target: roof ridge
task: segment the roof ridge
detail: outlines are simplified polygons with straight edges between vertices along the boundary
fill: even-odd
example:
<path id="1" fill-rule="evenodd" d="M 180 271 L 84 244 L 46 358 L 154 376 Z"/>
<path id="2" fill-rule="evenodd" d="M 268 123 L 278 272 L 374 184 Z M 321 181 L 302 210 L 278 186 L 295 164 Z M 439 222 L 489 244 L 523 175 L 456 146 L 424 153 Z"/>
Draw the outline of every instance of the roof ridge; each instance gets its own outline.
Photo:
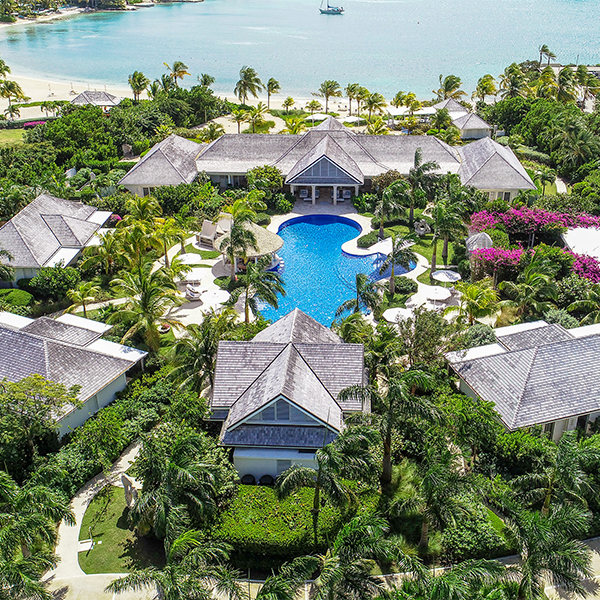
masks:
<path id="1" fill-rule="evenodd" d="M 505 156 L 503 153 L 499 152 L 499 151 L 494 145 L 494 154 L 498 155 L 505 163 L 507 165 L 516 173 L 527 183 L 528 183 L 524 176 L 518 170 Z M 521 166 L 522 166 L 516 155 L 515 156 L 515 157 Z M 493 156 L 493 154 L 489 157 Z"/>
<path id="2" fill-rule="evenodd" d="M 530 362 L 526 375 L 524 379 L 524 384 L 517 402 L 516 410 L 514 412 L 513 421 L 510 426 L 512 427 L 516 421 L 527 386 L 533 365 L 537 356 L 538 351 L 540 347 L 536 347 L 518 351 L 521 352 L 526 352 L 533 349 L 533 355 Z"/>
<path id="3" fill-rule="evenodd" d="M 160 153 L 164 156 L 167 161 L 173 168 L 180 177 L 185 181 L 185 178 L 179 170 L 173 163 L 171 160 L 163 150 L 163 149 L 162 145 L 159 149 Z M 172 138 L 171 136 L 175 136 L 175 134 L 171 134 L 169 137 L 164 140 L 164 142 Z"/>
<path id="4" fill-rule="evenodd" d="M 303 355 L 301 351 L 296 347 L 295 343 L 290 343 L 294 348 L 296 352 L 302 359 L 309 369 L 314 375 L 322 386 L 340 409 L 343 413 L 343 409 L 336 399 L 331 393 L 327 387 L 311 366 Z"/>

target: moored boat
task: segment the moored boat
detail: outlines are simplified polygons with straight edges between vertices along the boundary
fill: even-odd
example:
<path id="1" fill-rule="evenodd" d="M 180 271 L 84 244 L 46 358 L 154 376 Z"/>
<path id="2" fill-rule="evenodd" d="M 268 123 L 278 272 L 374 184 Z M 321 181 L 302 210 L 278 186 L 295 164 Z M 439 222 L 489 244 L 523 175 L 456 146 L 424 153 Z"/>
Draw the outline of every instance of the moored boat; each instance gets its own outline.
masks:
<path id="1" fill-rule="evenodd" d="M 344 14 L 343 13 L 345 8 L 341 7 L 330 6 L 327 0 L 327 3 L 326 8 L 323 8 L 323 2 L 321 2 L 320 11 L 321 14 L 338 15 Z"/>

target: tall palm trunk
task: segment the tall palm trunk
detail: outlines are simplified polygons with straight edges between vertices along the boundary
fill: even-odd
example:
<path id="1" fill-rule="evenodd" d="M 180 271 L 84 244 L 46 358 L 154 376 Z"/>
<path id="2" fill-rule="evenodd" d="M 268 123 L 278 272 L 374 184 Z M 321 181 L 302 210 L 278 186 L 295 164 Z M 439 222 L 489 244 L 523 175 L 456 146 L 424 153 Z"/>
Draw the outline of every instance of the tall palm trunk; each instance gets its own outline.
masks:
<path id="1" fill-rule="evenodd" d="M 445 233 L 444 238 L 442 253 L 442 257 L 444 265 L 447 266 L 448 264 L 448 255 L 449 239 L 449 235 Z"/>
<path id="2" fill-rule="evenodd" d="M 87 318 L 86 306 L 85 301 L 82 301 L 82 306 L 83 310 L 84 318 Z"/>
<path id="3" fill-rule="evenodd" d="M 380 222 L 379 233 L 378 235 L 380 240 L 383 240 L 385 235 L 384 229 L 385 215 L 382 214 L 381 220 Z"/>
<path id="4" fill-rule="evenodd" d="M 420 552 L 424 552 L 428 547 L 429 535 L 429 524 L 428 520 L 424 517 L 422 523 L 421 534 L 418 546 Z"/>
<path id="5" fill-rule="evenodd" d="M 391 423 L 387 426 L 385 438 L 383 443 L 384 451 L 383 453 L 381 481 L 382 487 L 391 483 L 392 479 L 392 457 L 391 453 L 392 441 L 392 430 Z"/>
<path id="6" fill-rule="evenodd" d="M 250 290 L 248 286 L 246 289 L 245 298 L 244 313 L 245 311 L 245 323 L 249 323 L 249 294 Z"/>
<path id="7" fill-rule="evenodd" d="M 313 525 L 314 543 L 315 549 L 318 543 L 318 523 L 320 508 L 321 475 L 321 469 L 319 468 L 317 472 L 317 476 L 315 484 L 314 493 L 313 508 L 311 509 Z"/>
<path id="8" fill-rule="evenodd" d="M 412 230 L 414 223 L 414 199 L 411 195 L 411 198 L 409 210 L 409 229 Z"/>
<path id="9" fill-rule="evenodd" d="M 431 263 L 430 276 L 430 280 L 433 281 L 433 273 L 436 269 L 437 255 L 437 247 L 438 239 L 436 234 L 434 234 L 433 241 L 433 247 Z"/>
<path id="10" fill-rule="evenodd" d="M 169 266 L 168 249 L 167 243 L 166 240 L 163 244 L 164 251 L 165 257 L 165 267 L 168 268 L 169 268 L 170 264 Z"/>
<path id="11" fill-rule="evenodd" d="M 392 297 L 395 295 L 395 266 L 394 261 L 392 258 L 391 266 L 391 270 L 389 287 L 390 293 Z"/>

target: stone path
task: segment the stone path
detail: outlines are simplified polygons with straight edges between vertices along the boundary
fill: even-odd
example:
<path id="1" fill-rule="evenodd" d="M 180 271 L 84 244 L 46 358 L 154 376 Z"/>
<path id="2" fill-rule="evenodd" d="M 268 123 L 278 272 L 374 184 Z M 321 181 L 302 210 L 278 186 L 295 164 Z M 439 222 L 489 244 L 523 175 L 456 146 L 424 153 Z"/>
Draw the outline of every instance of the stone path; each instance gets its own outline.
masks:
<path id="1" fill-rule="evenodd" d="M 70 503 L 75 516 L 76 524 L 71 526 L 62 522 L 59 527 L 57 545 L 55 551 L 56 555 L 59 560 L 58 565 L 44 576 L 43 580 L 48 583 L 48 589 L 53 593 L 54 597 L 64 600 L 111 598 L 112 594 L 105 593 L 103 588 L 120 574 L 86 575 L 79 566 L 78 553 L 80 548 L 79 537 L 80 527 L 87 507 L 96 494 L 107 485 L 122 487 L 121 476 L 128 470 L 140 450 L 137 442 L 128 447 L 111 469 L 108 474 L 101 473 L 88 482 L 75 496 Z M 127 600 L 135 598 L 140 599 L 153 597 L 137 594 L 133 595 L 127 594 L 118 596 Z M 133 480 L 135 487 L 140 488 L 140 483 Z"/>

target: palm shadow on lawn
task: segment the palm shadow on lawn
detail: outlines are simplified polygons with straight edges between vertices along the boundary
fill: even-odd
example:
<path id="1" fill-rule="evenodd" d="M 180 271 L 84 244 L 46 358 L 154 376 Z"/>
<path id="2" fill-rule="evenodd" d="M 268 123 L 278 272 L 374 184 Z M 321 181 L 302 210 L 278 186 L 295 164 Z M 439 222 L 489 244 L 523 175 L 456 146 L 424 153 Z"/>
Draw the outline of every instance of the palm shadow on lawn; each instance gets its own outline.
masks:
<path id="1" fill-rule="evenodd" d="M 152 566 L 162 568 L 165 564 L 165 560 L 164 547 L 162 541 L 152 537 L 144 536 L 140 536 L 129 523 L 129 509 L 125 508 L 122 514 L 119 518 L 116 524 L 117 528 L 130 531 L 132 538 L 117 546 L 122 552 L 118 555 L 123 562 L 124 567 L 129 570 L 140 569 Z"/>

